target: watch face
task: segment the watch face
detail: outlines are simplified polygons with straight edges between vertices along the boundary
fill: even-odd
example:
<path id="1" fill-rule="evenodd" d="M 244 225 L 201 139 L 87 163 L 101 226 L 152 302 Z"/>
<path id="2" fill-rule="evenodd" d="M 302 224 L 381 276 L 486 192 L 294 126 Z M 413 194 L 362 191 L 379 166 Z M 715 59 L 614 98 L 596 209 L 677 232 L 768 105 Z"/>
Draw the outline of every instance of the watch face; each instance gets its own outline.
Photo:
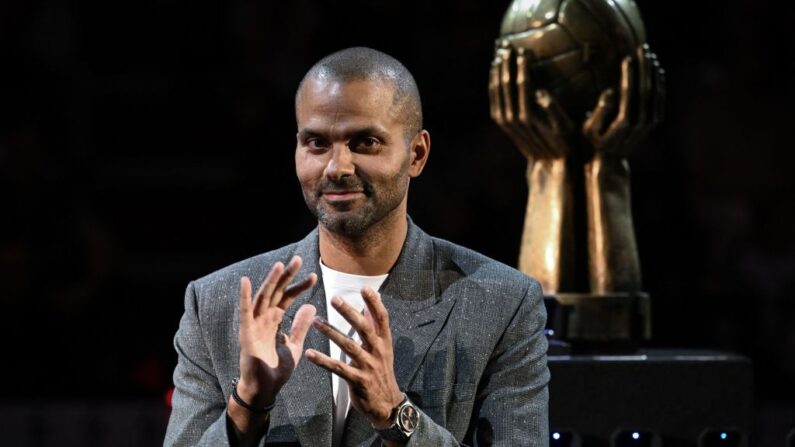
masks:
<path id="1" fill-rule="evenodd" d="M 397 422 L 400 427 L 404 432 L 409 433 L 413 433 L 416 429 L 419 422 L 419 415 L 416 409 L 413 405 L 406 405 L 400 409 Z"/>

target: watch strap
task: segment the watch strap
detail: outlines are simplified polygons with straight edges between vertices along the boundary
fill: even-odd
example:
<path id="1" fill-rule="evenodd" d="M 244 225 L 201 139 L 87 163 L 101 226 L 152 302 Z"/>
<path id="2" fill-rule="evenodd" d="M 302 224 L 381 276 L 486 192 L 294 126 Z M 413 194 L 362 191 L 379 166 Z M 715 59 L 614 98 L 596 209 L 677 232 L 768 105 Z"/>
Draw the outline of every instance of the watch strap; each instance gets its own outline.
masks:
<path id="1" fill-rule="evenodd" d="M 392 414 L 392 425 L 384 429 L 376 429 L 376 431 L 382 439 L 397 442 L 407 442 L 410 438 L 412 434 L 416 431 L 419 420 L 419 410 L 408 398 L 404 393 L 404 400 L 394 408 Z"/>

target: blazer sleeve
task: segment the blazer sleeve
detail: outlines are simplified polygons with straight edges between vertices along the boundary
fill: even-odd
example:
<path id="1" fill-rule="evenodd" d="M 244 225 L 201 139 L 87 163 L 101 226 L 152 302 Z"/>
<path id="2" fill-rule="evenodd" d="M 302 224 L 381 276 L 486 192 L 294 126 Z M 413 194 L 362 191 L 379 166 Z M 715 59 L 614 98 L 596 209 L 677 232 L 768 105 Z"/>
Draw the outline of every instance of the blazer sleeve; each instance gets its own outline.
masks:
<path id="1" fill-rule="evenodd" d="M 173 343 L 179 359 L 173 377 L 175 388 L 172 399 L 172 410 L 163 446 L 229 446 L 229 439 L 227 431 L 226 401 L 214 370 L 201 326 L 194 283 L 190 283 L 187 288 L 185 298 L 185 310 Z"/>
<path id="2" fill-rule="evenodd" d="M 518 446 L 549 447 L 548 410 L 548 384 L 550 377 L 546 362 L 547 342 L 544 332 L 546 314 L 540 285 L 532 279 L 516 311 L 495 348 L 480 382 L 472 417 L 463 445 L 459 443 L 450 433 L 422 412 L 419 427 L 409 442 L 408 446 L 424 446 L 428 445 L 449 446 L 467 445 L 478 446 Z"/>

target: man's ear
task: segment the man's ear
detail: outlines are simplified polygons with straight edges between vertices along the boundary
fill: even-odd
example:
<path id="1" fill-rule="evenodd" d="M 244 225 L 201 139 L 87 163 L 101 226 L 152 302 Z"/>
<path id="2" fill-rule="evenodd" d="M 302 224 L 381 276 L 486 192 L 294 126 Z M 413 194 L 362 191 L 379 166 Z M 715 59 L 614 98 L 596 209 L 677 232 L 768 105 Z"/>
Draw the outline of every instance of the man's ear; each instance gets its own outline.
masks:
<path id="1" fill-rule="evenodd" d="M 431 144 L 429 131 L 422 129 L 413 138 L 410 144 L 410 163 L 408 173 L 410 177 L 416 177 L 420 175 L 428 159 Z"/>

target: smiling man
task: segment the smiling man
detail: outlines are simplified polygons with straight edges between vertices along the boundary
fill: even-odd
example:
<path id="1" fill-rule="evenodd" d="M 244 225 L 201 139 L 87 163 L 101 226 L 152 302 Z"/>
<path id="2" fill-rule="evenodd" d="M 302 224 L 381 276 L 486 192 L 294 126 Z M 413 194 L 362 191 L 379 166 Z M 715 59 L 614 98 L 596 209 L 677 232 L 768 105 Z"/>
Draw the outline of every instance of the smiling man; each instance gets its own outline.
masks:
<path id="1" fill-rule="evenodd" d="M 318 220 L 318 227 L 301 241 L 224 268 L 190 284 L 186 292 L 185 309 L 175 341 L 179 360 L 174 376 L 173 410 L 164 445 L 221 445 L 388 446 L 548 445 L 546 341 L 543 334 L 545 317 L 539 284 L 515 270 L 472 251 L 424 233 L 406 216 L 409 180 L 421 174 L 430 153 L 430 134 L 423 129 L 420 99 L 413 77 L 399 61 L 369 48 L 349 48 L 326 57 L 309 70 L 296 93 L 297 142 L 294 165 L 308 207 Z M 252 294 L 252 282 L 262 285 Z"/>

